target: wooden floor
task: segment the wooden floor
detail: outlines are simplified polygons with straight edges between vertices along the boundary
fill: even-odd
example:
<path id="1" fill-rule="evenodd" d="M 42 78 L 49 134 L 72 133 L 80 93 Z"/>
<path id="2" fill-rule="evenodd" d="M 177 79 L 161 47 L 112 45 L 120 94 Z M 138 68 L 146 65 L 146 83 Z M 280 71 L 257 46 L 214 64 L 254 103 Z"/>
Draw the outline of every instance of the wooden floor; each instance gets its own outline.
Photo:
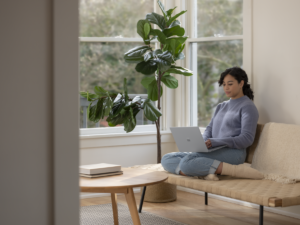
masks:
<path id="1" fill-rule="evenodd" d="M 152 203 L 144 202 L 143 211 L 145 211 L 191 225 L 197 225 L 201 224 L 210 225 L 248 225 L 252 224 L 259 225 L 259 210 L 248 207 L 213 199 L 208 197 L 208 205 L 204 205 L 204 196 L 189 193 L 177 190 L 177 200 L 169 203 Z M 300 220 L 264 211 L 264 225 L 300 225 Z M 81 200 L 81 206 L 104 204 L 111 203 L 111 197 L 107 197 L 89 198 Z M 127 204 L 124 195 L 118 195 L 118 202 L 120 203 Z M 135 195 L 138 206 L 140 199 L 140 193 L 136 193 Z"/>

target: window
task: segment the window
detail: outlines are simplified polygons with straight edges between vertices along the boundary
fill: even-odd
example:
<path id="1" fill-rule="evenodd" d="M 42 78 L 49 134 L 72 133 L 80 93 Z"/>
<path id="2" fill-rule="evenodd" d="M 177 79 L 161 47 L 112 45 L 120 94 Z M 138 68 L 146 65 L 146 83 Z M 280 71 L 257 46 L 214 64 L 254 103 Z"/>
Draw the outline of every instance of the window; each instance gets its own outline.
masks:
<path id="1" fill-rule="evenodd" d="M 185 53 L 185 60 L 178 61 L 180 65 L 194 71 L 194 75 L 190 77 L 175 76 L 179 81 L 179 88 L 171 93 L 166 91 L 162 97 L 162 120 L 162 128 L 167 131 L 170 126 L 200 126 L 202 133 L 209 123 L 218 103 L 228 99 L 223 90 L 223 86 L 219 87 L 217 81 L 221 72 L 232 66 L 239 66 L 245 69 L 251 82 L 252 69 L 251 64 L 251 0 L 161 0 L 167 9 L 177 7 L 178 11 L 189 10 L 179 18 L 188 38 L 186 42 Z M 123 54 L 134 46 L 143 45 L 143 41 L 136 32 L 136 24 L 139 19 L 144 19 L 146 14 L 154 11 L 161 13 L 157 4 L 157 0 L 80 0 L 80 90 L 85 91 L 92 91 L 93 86 L 98 85 L 112 91 L 121 91 L 124 76 L 128 81 L 128 88 L 131 95 L 140 95 L 146 97 L 146 91 L 140 83 L 144 75 L 136 72 L 134 68 L 136 64 L 126 64 L 123 59 Z M 105 120 L 96 125 L 86 121 L 86 103 L 82 98 L 81 103 L 81 134 L 123 133 L 123 127 L 108 128 Z M 140 114 L 138 125 L 134 131 L 156 131 L 155 127 Z M 153 46 L 157 44 L 154 41 Z M 170 99 L 170 101 L 163 100 Z"/>
<path id="2" fill-rule="evenodd" d="M 217 82 L 221 73 L 226 69 L 233 66 L 238 66 L 244 68 L 249 76 L 249 82 L 251 79 L 251 70 L 247 70 L 251 67 L 251 57 L 247 56 L 252 53 L 249 50 L 250 38 L 251 26 L 245 27 L 250 21 L 249 7 L 251 8 L 251 4 L 250 0 L 193 0 L 185 5 L 192 12 L 190 17 L 191 19 L 190 33 L 191 37 L 187 49 L 189 57 L 186 62 L 188 66 L 194 73 L 190 80 L 190 82 L 191 126 L 199 126 L 203 132 L 211 120 L 213 114 L 216 107 L 219 103 L 229 99 L 224 92 L 222 86 L 220 88 Z"/>
<path id="3" fill-rule="evenodd" d="M 140 45 L 144 45 L 143 41 L 136 32 L 136 24 L 139 19 L 144 19 L 146 14 L 154 11 L 154 5 L 157 2 L 153 0 L 126 0 L 80 0 L 80 91 L 87 91 L 94 93 L 93 89 L 95 85 L 103 87 L 107 91 L 123 92 L 123 79 L 127 77 L 128 92 L 132 98 L 136 95 L 147 98 L 147 91 L 140 83 L 144 75 L 135 71 L 135 64 L 126 64 L 123 58 L 124 53 L 134 47 Z M 81 129 L 81 134 L 118 133 L 124 133 L 123 126 L 108 128 L 107 120 L 101 120 L 95 124 L 87 119 L 86 111 L 88 106 L 88 101 L 82 97 L 80 99 L 80 128 L 96 128 L 94 129 Z M 142 128 L 136 127 L 135 131 L 145 130 L 152 131 L 156 130 L 153 122 L 146 119 L 141 111 L 137 116 L 137 125 L 148 125 Z"/>

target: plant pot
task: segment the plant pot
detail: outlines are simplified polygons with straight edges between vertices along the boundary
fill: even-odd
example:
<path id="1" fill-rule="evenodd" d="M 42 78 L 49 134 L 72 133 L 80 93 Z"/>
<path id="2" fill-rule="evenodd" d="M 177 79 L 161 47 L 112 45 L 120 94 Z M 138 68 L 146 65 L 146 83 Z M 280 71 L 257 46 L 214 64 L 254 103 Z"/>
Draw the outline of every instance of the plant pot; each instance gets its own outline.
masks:
<path id="1" fill-rule="evenodd" d="M 166 183 L 160 183 L 158 184 L 147 186 L 145 195 L 144 200 L 144 201 L 148 202 L 159 203 L 176 201 L 177 197 L 177 186 L 172 184 Z M 141 194 L 143 190 L 143 186 L 141 189 Z"/>

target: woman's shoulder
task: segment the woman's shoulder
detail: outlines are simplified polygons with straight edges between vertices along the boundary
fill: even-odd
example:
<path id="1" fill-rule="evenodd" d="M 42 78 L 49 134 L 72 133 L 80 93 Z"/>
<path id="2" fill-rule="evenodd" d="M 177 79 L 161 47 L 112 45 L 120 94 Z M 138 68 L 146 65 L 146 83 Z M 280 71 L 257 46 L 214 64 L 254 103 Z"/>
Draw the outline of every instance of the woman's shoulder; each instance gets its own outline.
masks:
<path id="1" fill-rule="evenodd" d="M 241 103 L 241 111 L 245 112 L 249 112 L 258 114 L 258 110 L 256 106 L 252 100 L 248 98 L 246 98 L 246 99 L 243 103 L 242 105 Z"/>

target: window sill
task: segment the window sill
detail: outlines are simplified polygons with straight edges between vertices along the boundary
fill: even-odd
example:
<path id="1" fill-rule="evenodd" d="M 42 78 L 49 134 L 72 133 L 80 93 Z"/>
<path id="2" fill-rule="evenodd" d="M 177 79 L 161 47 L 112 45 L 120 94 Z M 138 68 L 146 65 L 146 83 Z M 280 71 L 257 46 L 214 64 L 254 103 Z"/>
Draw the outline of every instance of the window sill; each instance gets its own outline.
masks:
<path id="1" fill-rule="evenodd" d="M 156 135 L 156 131 L 150 131 L 146 132 L 142 132 L 120 133 L 109 134 L 85 135 L 81 135 L 80 138 L 80 149 L 98 148 L 105 147 L 121 146 L 132 145 L 155 144 L 157 143 Z M 172 134 L 170 130 L 166 130 L 168 131 L 161 131 L 161 142 L 164 143 L 175 142 L 173 138 Z"/>
<path id="2" fill-rule="evenodd" d="M 148 131 L 144 132 L 140 132 L 122 133 L 95 134 L 87 135 L 80 135 L 80 148 L 81 150 L 85 149 L 96 148 L 108 147 L 119 146 L 136 145 L 153 144 L 157 144 L 156 131 Z M 161 131 L 161 143 L 176 143 L 170 130 L 165 131 Z M 205 128 L 200 128 L 202 136 Z"/>

